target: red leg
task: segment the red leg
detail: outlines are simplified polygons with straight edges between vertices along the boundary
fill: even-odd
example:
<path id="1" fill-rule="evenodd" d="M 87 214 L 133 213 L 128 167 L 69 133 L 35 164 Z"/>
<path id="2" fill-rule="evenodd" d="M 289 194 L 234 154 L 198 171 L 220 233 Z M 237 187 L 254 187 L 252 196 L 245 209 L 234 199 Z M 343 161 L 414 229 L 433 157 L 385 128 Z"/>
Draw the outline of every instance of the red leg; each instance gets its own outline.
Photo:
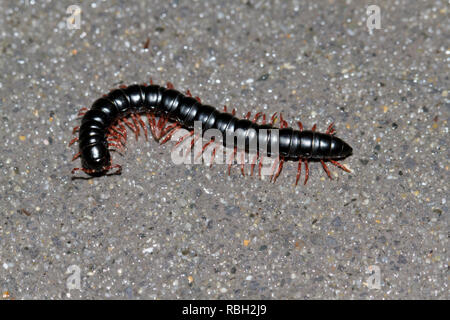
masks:
<path id="1" fill-rule="evenodd" d="M 303 126 L 302 122 L 298 121 L 298 124 L 300 131 L 303 131 Z"/>
<path id="2" fill-rule="evenodd" d="M 186 91 L 186 95 L 189 97 L 192 97 L 192 95 L 189 89 Z"/>
<path id="3" fill-rule="evenodd" d="M 77 155 L 76 153 L 72 159 L 72 161 L 73 161 L 80 157 L 81 153 L 82 152 L 78 152 Z"/>
<path id="4" fill-rule="evenodd" d="M 201 137 L 197 135 L 198 136 L 194 136 L 191 140 L 190 146 L 188 152 L 186 154 L 186 159 L 190 154 L 190 153 L 192 150 L 197 140 L 201 138 Z"/>
<path id="5" fill-rule="evenodd" d="M 120 129 L 121 133 L 122 133 L 125 140 L 126 142 L 127 138 L 127 131 L 125 126 L 119 118 L 117 121 L 117 123 Z"/>
<path id="6" fill-rule="evenodd" d="M 137 119 L 139 122 L 144 131 L 144 136 L 145 134 L 146 141 L 148 141 L 148 132 L 147 127 L 144 122 L 141 116 L 139 115 L 141 114 L 136 114 Z"/>
<path id="7" fill-rule="evenodd" d="M 215 157 L 217 149 L 219 148 L 219 144 L 220 143 L 216 142 L 212 152 L 211 162 L 210 163 L 210 167 L 212 167 L 212 165 L 214 162 Z"/>
<path id="8" fill-rule="evenodd" d="M 257 113 L 256 114 L 254 118 L 253 117 L 253 122 L 256 123 L 261 115 L 263 113 L 259 112 Z"/>
<path id="9" fill-rule="evenodd" d="M 80 109 L 78 113 L 78 117 L 80 117 L 84 115 L 89 109 L 85 107 L 84 107 Z"/>
<path id="10" fill-rule="evenodd" d="M 155 115 L 152 113 L 147 113 L 147 116 L 150 127 L 150 130 L 154 138 L 156 139 L 157 137 L 155 129 L 156 127 Z"/>
<path id="11" fill-rule="evenodd" d="M 231 169 L 232 164 L 237 151 L 237 147 L 234 147 L 234 150 L 230 161 L 228 165 L 228 175 L 230 175 Z"/>
<path id="12" fill-rule="evenodd" d="M 261 116 L 263 116 L 262 123 L 263 125 L 266 124 L 266 114 L 262 113 L 264 114 Z"/>
<path id="13" fill-rule="evenodd" d="M 154 84 L 152 78 L 150 78 L 149 81 L 150 81 L 150 85 L 153 85 Z"/>
<path id="14" fill-rule="evenodd" d="M 281 158 L 278 169 L 274 177 L 274 182 L 273 180 L 274 184 L 276 180 L 280 174 L 282 170 L 284 161 L 284 157 L 281 157 Z"/>
<path id="15" fill-rule="evenodd" d="M 108 150 L 118 151 L 120 153 L 124 152 L 123 151 L 120 147 L 120 146 L 115 143 L 113 143 L 109 142 L 108 144 L 108 148 L 112 147 L 113 148 Z"/>
<path id="16" fill-rule="evenodd" d="M 351 171 L 343 165 L 338 162 L 334 160 L 330 159 L 329 161 L 336 166 L 347 172 L 351 173 Z"/>
<path id="17" fill-rule="evenodd" d="M 254 168 L 256 164 L 257 160 L 258 162 L 259 153 L 258 151 L 252 160 L 251 165 L 251 176 L 253 176 Z"/>
<path id="18" fill-rule="evenodd" d="M 249 111 L 244 118 L 247 120 L 249 120 L 251 116 L 251 111 Z"/>
<path id="19" fill-rule="evenodd" d="M 105 171 L 108 171 L 112 169 L 116 169 L 117 167 L 117 171 L 112 174 L 116 174 L 115 175 L 121 174 L 122 168 L 120 165 L 116 164 L 114 164 L 108 165 L 110 166 L 104 168 Z"/>
<path id="20" fill-rule="evenodd" d="M 276 166 L 279 164 L 280 160 L 279 156 L 278 158 L 277 156 L 276 160 L 275 160 L 273 165 L 271 171 L 270 181 L 272 182 L 273 176 L 274 178 L 275 170 Z"/>
<path id="21" fill-rule="evenodd" d="M 131 116 L 131 118 L 133 122 L 134 126 L 136 129 L 135 136 L 136 134 L 136 139 L 137 141 L 140 134 L 140 127 L 137 120 L 136 116 L 132 113 Z"/>
<path id="22" fill-rule="evenodd" d="M 195 156 L 195 160 L 197 160 L 204 152 L 209 145 L 214 142 L 214 139 L 211 139 L 210 141 L 205 144 L 202 148 L 201 152 L 200 152 Z"/>
<path id="23" fill-rule="evenodd" d="M 96 171 L 92 169 L 80 168 L 73 168 L 71 172 L 73 175 L 76 171 L 80 170 L 88 174 L 91 174 L 95 172 Z"/>
<path id="24" fill-rule="evenodd" d="M 326 132 L 326 134 L 328 134 L 332 135 L 336 133 L 336 131 L 333 127 L 334 123 L 331 123 L 327 129 Z"/>
<path id="25" fill-rule="evenodd" d="M 166 125 L 168 121 L 168 117 L 164 115 L 165 116 L 160 117 L 158 121 L 158 126 L 157 126 L 159 131 L 160 131 L 161 134 Z"/>
<path id="26" fill-rule="evenodd" d="M 170 131 L 160 143 L 161 144 L 163 144 L 167 142 L 171 138 L 173 134 L 181 128 L 181 126 L 177 124 L 173 129 L 169 130 Z"/>
<path id="27" fill-rule="evenodd" d="M 297 172 L 295 185 L 297 186 L 299 179 L 301 175 L 301 166 L 303 161 L 300 157 L 298 164 L 298 167 Z"/>
<path id="28" fill-rule="evenodd" d="M 304 184 L 305 186 L 307 182 L 309 177 L 309 172 L 308 161 L 309 160 L 305 159 L 305 179 Z"/>
<path id="29" fill-rule="evenodd" d="M 123 118 L 122 121 L 134 132 L 136 136 L 136 140 L 138 139 L 137 135 L 137 131 L 134 125 L 125 118 Z"/>
<path id="30" fill-rule="evenodd" d="M 316 124 L 314 124 L 311 130 L 311 131 L 315 132 L 316 128 Z"/>
<path id="31" fill-rule="evenodd" d="M 79 140 L 79 139 L 80 138 L 76 137 L 74 138 L 69 142 L 69 146 L 70 146 Z"/>
<path id="32" fill-rule="evenodd" d="M 277 112 L 276 112 L 272 115 L 270 123 L 272 126 L 276 120 L 276 118 Z"/>
<path id="33" fill-rule="evenodd" d="M 258 167 L 258 173 L 260 179 L 261 177 L 261 173 L 263 162 L 264 157 L 261 153 L 260 156 Z"/>
<path id="34" fill-rule="evenodd" d="M 119 85 L 119 89 L 126 89 L 127 87 L 128 86 L 124 84 L 120 84 L 122 85 Z"/>
<path id="35" fill-rule="evenodd" d="M 245 151 L 241 151 L 240 155 L 241 159 L 241 163 L 240 168 L 241 166 L 241 172 L 244 177 L 245 175 Z"/>
<path id="36" fill-rule="evenodd" d="M 288 127 L 288 123 L 284 120 L 282 115 L 280 112 L 280 128 L 286 128 Z"/>
<path id="37" fill-rule="evenodd" d="M 79 131 L 80 126 L 75 126 L 72 131 L 72 134 L 74 134 Z"/>
<path id="38" fill-rule="evenodd" d="M 166 87 L 169 89 L 174 89 L 174 86 L 171 82 L 167 82 Z"/>
<path id="39" fill-rule="evenodd" d="M 174 147 L 176 148 L 179 145 L 188 137 L 193 135 L 194 134 L 194 130 L 191 131 L 183 136 L 184 137 L 181 137 L 175 145 Z"/>
<path id="40" fill-rule="evenodd" d="M 325 171 L 330 179 L 332 180 L 332 177 L 330 172 L 328 168 L 323 160 L 320 160 L 321 163 Z"/>
<path id="41" fill-rule="evenodd" d="M 117 138 L 121 140 L 122 143 L 125 143 L 125 138 L 123 133 L 121 129 L 116 127 L 116 125 L 112 125 L 109 129 L 108 133 L 109 135 Z"/>

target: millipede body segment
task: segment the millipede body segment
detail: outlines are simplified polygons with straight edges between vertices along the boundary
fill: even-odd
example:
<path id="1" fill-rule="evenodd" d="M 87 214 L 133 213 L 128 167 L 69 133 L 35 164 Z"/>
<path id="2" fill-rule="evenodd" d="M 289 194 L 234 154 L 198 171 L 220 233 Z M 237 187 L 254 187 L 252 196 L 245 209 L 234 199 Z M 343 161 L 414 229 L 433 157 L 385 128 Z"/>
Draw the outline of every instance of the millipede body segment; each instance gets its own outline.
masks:
<path id="1" fill-rule="evenodd" d="M 228 113 L 225 106 L 223 113 L 210 105 L 202 104 L 199 98 L 193 98 L 188 90 L 186 95 L 174 89 L 172 84 L 168 83 L 167 87 L 152 84 L 148 85 L 135 84 L 130 86 L 122 86 L 99 99 L 95 101 L 90 109 L 83 108 L 79 114 L 83 115 L 80 126 L 73 129 L 79 131 L 79 136 L 70 142 L 79 142 L 79 151 L 74 159 L 81 157 L 82 167 L 73 170 L 81 170 L 92 175 L 104 174 L 116 167 L 120 173 L 120 166 L 112 164 L 111 160 L 110 149 L 123 149 L 127 135 L 125 126 L 128 126 L 138 137 L 141 127 L 147 138 L 147 128 L 140 115 L 147 114 L 152 134 L 159 139 L 164 138 L 163 142 L 167 141 L 178 129 L 183 128 L 193 130 L 195 120 L 201 122 L 203 132 L 209 129 L 217 129 L 222 133 L 224 146 L 234 148 L 235 152 L 248 152 L 249 146 L 256 146 L 258 159 L 262 149 L 278 143 L 278 170 L 275 165 L 272 175 L 276 179 L 280 172 L 285 160 L 297 159 L 299 164 L 296 184 L 298 181 L 302 163 L 305 163 L 306 171 L 305 184 L 308 177 L 308 160 L 313 159 L 321 162 L 327 174 L 331 178 L 330 173 L 324 161 L 328 161 L 344 170 L 349 170 L 336 161 L 352 154 L 352 148 L 345 142 L 334 135 L 334 129 L 331 124 L 326 133 L 316 132 L 315 125 L 312 130 L 303 130 L 303 125 L 299 122 L 299 130 L 291 129 L 281 115 L 279 128 L 275 128 L 273 124 L 275 116 L 268 123 L 265 116 L 259 113 L 250 121 L 250 112 L 243 120 L 236 117 L 234 112 Z M 236 143 L 241 138 L 245 143 L 245 147 L 241 147 Z M 225 139 L 233 134 L 237 139 Z M 272 133 L 273 128 L 279 130 L 277 134 Z M 258 123 L 258 118 L 262 118 L 262 123 Z M 159 117 L 158 122 L 154 117 Z"/>

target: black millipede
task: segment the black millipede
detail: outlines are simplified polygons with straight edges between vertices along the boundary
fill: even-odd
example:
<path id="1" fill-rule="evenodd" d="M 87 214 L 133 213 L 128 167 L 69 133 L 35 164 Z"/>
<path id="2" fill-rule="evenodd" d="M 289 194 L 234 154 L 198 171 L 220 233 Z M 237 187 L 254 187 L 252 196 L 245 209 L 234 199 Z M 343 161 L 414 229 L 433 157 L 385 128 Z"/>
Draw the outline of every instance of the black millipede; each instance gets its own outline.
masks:
<path id="1" fill-rule="evenodd" d="M 223 136 L 223 145 L 234 150 L 233 157 L 238 152 L 249 153 L 251 145 L 256 146 L 256 152 L 251 165 L 251 175 L 255 165 L 259 161 L 259 172 L 261 176 L 262 147 L 269 148 L 276 144 L 278 148 L 270 178 L 274 182 L 281 172 L 284 162 L 288 160 L 298 160 L 296 186 L 301 174 L 302 162 L 305 166 L 305 185 L 309 175 L 308 160 L 320 161 L 330 180 L 331 174 L 325 162 L 329 162 L 346 171 L 351 171 L 337 161 L 345 158 L 352 154 L 352 148 L 341 139 L 335 136 L 335 130 L 332 123 L 324 133 L 316 132 L 316 124 L 309 130 L 304 130 L 302 123 L 298 121 L 299 131 L 291 128 L 281 115 L 279 128 L 275 127 L 276 114 L 266 121 L 266 114 L 258 113 L 251 119 L 250 111 L 242 120 L 235 116 L 235 110 L 228 114 L 226 106 L 222 112 L 209 105 L 203 104 L 198 97 L 193 97 L 189 91 L 184 94 L 174 89 L 172 83 L 167 83 L 167 87 L 155 85 L 151 81 L 149 85 L 145 84 L 139 85 L 121 86 L 95 101 L 90 109 L 82 108 L 79 113 L 82 118 L 80 126 L 75 127 L 73 132 L 79 135 L 69 143 L 70 145 L 78 141 L 79 151 L 73 159 L 81 158 L 81 167 L 72 169 L 72 174 L 79 169 L 92 176 L 104 175 L 113 169 L 119 175 L 122 166 L 112 163 L 110 151 L 123 151 L 127 137 L 126 125 L 134 132 L 137 140 L 141 127 L 148 140 L 147 126 L 140 115 L 147 115 L 151 133 L 161 143 L 168 141 L 176 131 L 182 128 L 189 130 L 189 134 L 181 137 L 177 145 L 189 136 L 193 136 L 195 121 L 200 121 L 203 133 L 210 129 L 217 129 Z M 202 154 L 208 145 L 215 141 L 212 139 L 202 149 Z M 228 162 L 228 173 L 229 175 L 232 162 Z M 244 176 L 244 164 L 241 162 L 241 171 Z M 234 139 L 224 139 L 229 136 L 234 136 Z M 271 156 L 270 149 L 266 155 Z M 244 144 L 236 143 L 243 140 Z"/>

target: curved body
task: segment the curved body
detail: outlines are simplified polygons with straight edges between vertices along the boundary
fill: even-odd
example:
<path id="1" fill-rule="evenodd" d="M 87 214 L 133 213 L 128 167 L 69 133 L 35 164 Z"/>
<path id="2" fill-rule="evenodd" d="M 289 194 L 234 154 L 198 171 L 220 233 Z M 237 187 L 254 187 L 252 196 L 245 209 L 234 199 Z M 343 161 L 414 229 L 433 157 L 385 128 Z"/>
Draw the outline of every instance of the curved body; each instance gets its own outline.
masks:
<path id="1" fill-rule="evenodd" d="M 107 140 L 107 130 L 117 119 L 122 118 L 131 113 L 149 112 L 160 115 L 164 115 L 188 129 L 192 129 L 195 121 L 201 121 L 203 132 L 210 128 L 218 129 L 223 135 L 224 144 L 227 144 L 226 136 L 233 135 L 238 138 L 231 140 L 234 145 L 240 139 L 245 140 L 245 148 L 256 145 L 258 149 L 278 143 L 280 155 L 287 158 L 328 160 L 344 158 L 352 154 L 352 149 L 347 143 L 331 134 L 316 132 L 312 130 L 296 130 L 287 127 L 279 129 L 267 124 L 258 124 L 246 119 L 240 119 L 229 113 L 219 111 L 214 107 L 200 103 L 197 99 L 183 94 L 176 90 L 156 85 L 131 85 L 126 88 L 113 90 L 106 96 L 95 101 L 90 109 L 83 117 L 79 132 L 79 140 L 80 154 L 84 168 L 98 172 L 103 170 L 110 165 L 111 161 Z M 278 134 L 273 133 L 272 129 L 278 129 Z"/>

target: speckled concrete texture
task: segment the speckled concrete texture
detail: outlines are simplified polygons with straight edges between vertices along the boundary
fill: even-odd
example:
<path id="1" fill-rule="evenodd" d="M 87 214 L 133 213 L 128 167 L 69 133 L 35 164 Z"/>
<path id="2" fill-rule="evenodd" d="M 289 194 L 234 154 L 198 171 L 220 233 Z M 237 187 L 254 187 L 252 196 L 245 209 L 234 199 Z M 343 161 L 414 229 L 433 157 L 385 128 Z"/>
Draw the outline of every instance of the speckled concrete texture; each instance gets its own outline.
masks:
<path id="1" fill-rule="evenodd" d="M 236 1 L 5 1 L 0 1 L 0 180 L 0 291 L 4 299 L 118 298 L 133 299 L 326 299 L 448 299 L 448 205 L 446 201 L 449 187 L 448 119 L 449 115 L 449 7 L 446 1 Z M 253 177 L 242 177 L 236 166 L 228 178 L 225 165 L 173 165 L 171 158 L 172 143 L 129 139 L 124 157 L 114 153 L 114 162 L 124 165 L 122 175 L 73 180 L 70 171 L 80 161 L 70 162 L 77 147 L 68 147 L 78 110 L 120 84 L 145 83 L 151 77 L 159 85 L 171 80 L 179 90 L 189 89 L 209 105 L 236 107 L 240 115 L 248 111 L 281 112 L 294 125 L 299 119 L 309 128 L 316 122 L 321 132 L 334 120 L 338 136 L 351 143 L 355 154 L 342 162 L 353 170 L 350 174 L 330 165 L 333 180 L 329 181 L 319 163 L 311 164 L 309 184 L 294 187 L 297 163 L 287 163 L 276 184 Z M 82 8 L 80 29 L 68 30 L 66 9 L 74 3 Z M 380 6 L 381 29 L 370 32 L 366 25 L 368 5 Z M 80 290 L 73 287 L 76 270 L 80 273 Z M 377 271 L 371 277 L 368 268 Z"/>

